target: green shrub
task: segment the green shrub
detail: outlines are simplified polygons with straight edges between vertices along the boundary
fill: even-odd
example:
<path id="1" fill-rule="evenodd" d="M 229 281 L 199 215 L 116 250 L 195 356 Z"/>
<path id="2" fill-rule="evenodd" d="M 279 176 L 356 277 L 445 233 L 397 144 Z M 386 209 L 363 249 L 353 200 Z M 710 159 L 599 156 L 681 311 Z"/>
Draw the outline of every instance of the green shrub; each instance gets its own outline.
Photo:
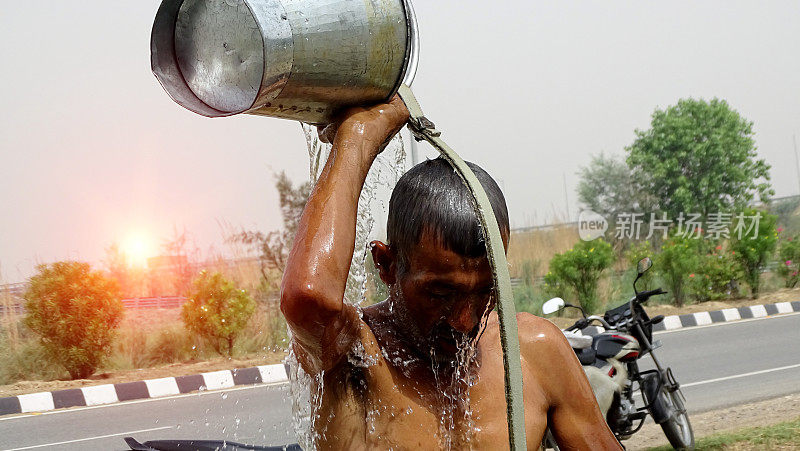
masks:
<path id="1" fill-rule="evenodd" d="M 611 245 L 601 239 L 593 241 L 579 241 L 572 249 L 556 255 L 551 259 L 548 272 L 545 277 L 545 292 L 551 295 L 564 297 L 567 301 L 573 294 L 587 314 L 596 311 L 600 305 L 597 295 L 597 285 L 602 272 L 612 264 L 614 255 Z"/>
<path id="2" fill-rule="evenodd" d="M 116 284 L 99 272 L 92 271 L 89 264 L 77 262 L 58 262 L 48 265 L 37 266 L 38 273 L 29 279 L 29 287 L 25 294 L 27 315 L 24 323 L 39 336 L 41 345 L 49 359 L 64 367 L 73 379 L 86 378 L 93 374 L 110 352 L 115 330 L 121 319 L 123 308 L 119 298 Z"/>
<path id="3" fill-rule="evenodd" d="M 784 284 L 786 288 L 794 288 L 800 280 L 800 235 L 783 239 L 780 243 L 777 272 L 784 280 Z"/>
<path id="4" fill-rule="evenodd" d="M 235 339 L 244 328 L 255 310 L 255 302 L 246 291 L 236 288 L 232 282 L 226 279 L 219 272 L 211 274 L 204 271 L 194 280 L 188 301 L 183 304 L 181 316 L 185 326 L 191 331 L 196 333 L 206 340 L 216 352 L 222 355 L 232 356 Z"/>
<path id="5" fill-rule="evenodd" d="M 144 368 L 186 361 L 199 356 L 199 351 L 192 349 L 193 341 L 189 331 L 177 324 L 172 324 L 153 329 L 144 329 L 140 327 L 123 327 L 119 334 L 115 344 L 114 353 L 111 358 L 111 368 L 118 369 Z"/>
<path id="6" fill-rule="evenodd" d="M 633 274 L 634 278 L 638 273 L 638 262 L 645 257 L 653 257 L 654 252 L 649 241 L 643 241 L 632 245 L 625 253 L 625 260 Z M 654 271 L 647 271 L 642 276 L 637 283 L 637 288 L 641 291 L 650 289 L 653 284 L 654 276 Z"/>
<path id="7" fill-rule="evenodd" d="M 759 217 L 757 228 L 753 220 L 753 230 L 748 233 L 742 233 L 741 238 L 737 232 L 731 234 L 731 247 L 743 273 L 743 278 L 750 287 L 752 299 L 757 299 L 759 294 L 760 276 L 776 247 L 777 243 L 776 216 L 766 213 L 751 209 L 741 213 L 746 217 Z"/>
<path id="8" fill-rule="evenodd" d="M 186 330 L 177 325 L 160 328 L 152 337 L 152 343 L 148 348 L 148 364 L 151 366 L 169 364 L 189 360 L 194 357 L 196 349 L 192 349 L 193 343 L 192 338 Z"/>
<path id="9" fill-rule="evenodd" d="M 729 299 L 738 295 L 737 282 L 740 276 L 739 267 L 732 252 L 723 250 L 723 245 L 715 247 L 714 252 L 699 257 L 696 272 L 689 274 L 691 291 L 696 300 L 701 302 L 714 300 Z"/>
<path id="10" fill-rule="evenodd" d="M 58 379 L 66 377 L 66 372 L 62 367 L 51 362 L 48 355 L 40 343 L 35 339 L 22 340 L 15 346 L 11 346 L 5 340 L 0 343 L 0 385 L 10 384 L 24 380 L 41 380 L 45 381 Z"/>
<path id="11" fill-rule="evenodd" d="M 111 361 L 112 366 L 122 369 L 137 368 L 143 368 L 149 366 L 148 349 L 148 333 L 140 327 L 129 328 L 123 326 L 120 331 L 115 341 L 115 349 Z"/>
<path id="12" fill-rule="evenodd" d="M 523 283 L 513 288 L 514 300 L 517 313 L 518 312 L 526 312 L 541 316 L 542 314 L 541 307 L 545 299 L 542 296 L 533 286 L 527 283 Z"/>
<path id="13" fill-rule="evenodd" d="M 284 317 L 275 309 L 259 308 L 243 332 L 237 347 L 244 355 L 261 355 L 272 352 L 281 352 L 286 349 L 288 341 L 288 330 Z"/>
<path id="14" fill-rule="evenodd" d="M 687 288 L 691 274 L 695 273 L 698 263 L 700 240 L 688 238 L 678 235 L 673 235 L 668 238 L 661 247 L 661 251 L 654 260 L 655 269 L 664 281 L 673 297 L 674 304 L 680 307 L 684 305 Z"/>

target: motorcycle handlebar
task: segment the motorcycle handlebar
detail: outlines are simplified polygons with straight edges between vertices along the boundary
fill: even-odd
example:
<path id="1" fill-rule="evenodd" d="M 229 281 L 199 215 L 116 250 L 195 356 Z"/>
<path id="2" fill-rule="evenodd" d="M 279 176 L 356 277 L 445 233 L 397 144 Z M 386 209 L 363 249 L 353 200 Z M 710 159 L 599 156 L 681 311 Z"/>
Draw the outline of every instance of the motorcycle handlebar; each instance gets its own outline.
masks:
<path id="1" fill-rule="evenodd" d="M 651 296 L 664 294 L 668 293 L 660 288 L 656 288 L 658 289 L 639 292 L 635 298 L 641 302 L 646 302 Z"/>
<path id="2" fill-rule="evenodd" d="M 604 318 L 596 315 L 593 315 L 586 318 L 579 319 L 578 321 L 568 328 L 566 330 L 570 331 L 583 329 L 587 327 L 594 321 L 600 322 L 605 329 L 612 329 L 613 327 L 606 322 Z"/>

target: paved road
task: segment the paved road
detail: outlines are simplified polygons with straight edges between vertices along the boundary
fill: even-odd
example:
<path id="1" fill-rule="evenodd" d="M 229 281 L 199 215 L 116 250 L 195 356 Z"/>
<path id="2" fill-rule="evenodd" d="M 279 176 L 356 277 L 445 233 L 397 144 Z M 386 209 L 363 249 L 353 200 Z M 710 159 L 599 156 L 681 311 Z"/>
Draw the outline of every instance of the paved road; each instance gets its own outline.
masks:
<path id="1" fill-rule="evenodd" d="M 699 412 L 800 392 L 800 315 L 795 314 L 759 320 L 739 322 L 656 334 L 656 339 L 661 340 L 664 346 L 655 352 L 661 364 L 672 367 L 676 378 L 682 385 L 689 412 Z"/>
<path id="2" fill-rule="evenodd" d="M 167 399 L 136 401 L 119 405 L 91 408 L 81 408 L 47 414 L 0 418 L 0 449 L 126 450 L 122 437 L 130 434 L 142 441 L 156 439 L 181 438 L 222 439 L 254 444 L 280 445 L 294 442 L 291 432 L 291 405 L 286 384 L 189 395 Z M 672 367 L 678 380 L 683 384 L 689 410 L 696 412 L 792 393 L 800 392 L 800 314 L 656 334 L 664 346 L 656 352 L 663 363 Z"/>

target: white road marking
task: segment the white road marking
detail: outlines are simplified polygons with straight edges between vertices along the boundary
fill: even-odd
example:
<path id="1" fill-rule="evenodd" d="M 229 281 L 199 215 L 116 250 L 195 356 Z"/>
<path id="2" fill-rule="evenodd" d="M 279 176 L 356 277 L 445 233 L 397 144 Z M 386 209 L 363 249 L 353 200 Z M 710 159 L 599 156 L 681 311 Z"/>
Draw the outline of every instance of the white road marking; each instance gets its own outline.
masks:
<path id="1" fill-rule="evenodd" d="M 759 318 L 768 316 L 768 313 L 767 313 L 764 305 L 754 305 L 756 306 L 751 306 L 750 309 L 753 314 L 754 318 Z"/>
<path id="2" fill-rule="evenodd" d="M 148 392 L 151 398 L 156 398 L 180 394 L 180 392 L 174 377 L 168 377 L 164 378 L 147 380 L 144 381 L 148 389 Z"/>
<path id="3" fill-rule="evenodd" d="M 664 318 L 663 323 L 666 329 L 669 330 L 674 329 L 678 329 L 682 328 L 682 324 L 679 317 L 676 315 L 671 315 L 673 316 L 668 316 Z"/>
<path id="4" fill-rule="evenodd" d="M 119 401 L 115 388 L 113 384 L 106 384 L 104 385 L 81 387 L 87 406 L 91 406 L 116 403 Z"/>
<path id="5" fill-rule="evenodd" d="M 740 378 L 764 374 L 774 372 L 797 368 L 800 368 L 800 363 L 792 365 L 781 367 L 758 371 L 723 377 L 701 381 L 691 383 L 681 384 L 681 388 L 684 388 L 712 383 L 725 381 Z"/>
<path id="6" fill-rule="evenodd" d="M 111 408 L 131 404 L 135 404 L 160 401 L 183 398 L 193 396 L 198 397 L 212 395 L 217 395 L 222 393 L 284 385 L 288 385 L 288 381 L 269 384 L 252 385 L 216 391 L 209 391 L 197 392 L 165 397 L 134 400 L 111 404 L 83 407 L 77 407 L 58 410 L 53 410 L 32 414 L 0 417 L 0 422 L 10 420 L 19 419 L 34 418 L 41 415 L 50 415 L 63 414 L 87 410 L 103 408 Z"/>
<path id="7" fill-rule="evenodd" d="M 652 333 L 655 335 L 671 333 L 677 333 L 712 327 L 727 326 L 742 324 L 747 322 L 769 320 L 789 317 L 792 316 L 800 315 L 800 312 L 786 314 L 769 316 L 760 318 L 745 319 L 734 321 L 730 321 L 715 323 L 709 325 L 689 327 L 685 327 L 680 329 L 659 331 Z"/>
<path id="8" fill-rule="evenodd" d="M 39 393 L 34 393 L 21 395 L 17 396 L 23 413 L 33 412 L 45 410 L 50 410 L 54 409 L 54 400 L 50 392 L 43 392 Z"/>
<path id="9" fill-rule="evenodd" d="M 694 313 L 693 315 L 695 319 L 698 326 L 707 325 L 712 324 L 713 323 L 709 313 L 708 311 L 704 312 Z"/>
<path id="10" fill-rule="evenodd" d="M 235 386 L 232 375 L 230 370 L 222 370 L 220 371 L 201 373 L 207 390 L 217 390 L 226 388 L 230 388 Z"/>
<path id="11" fill-rule="evenodd" d="M 723 309 L 722 312 L 724 317 L 726 321 L 733 321 L 740 320 L 741 318 L 739 311 L 735 308 L 729 308 L 727 309 Z"/>
<path id="12" fill-rule="evenodd" d="M 105 438 L 127 435 L 169 429 L 173 426 L 165 426 L 161 427 L 141 430 L 131 431 L 113 434 L 104 435 L 72 440 L 30 446 L 24 447 L 8 449 L 4 451 L 16 451 L 32 449 L 53 446 L 75 443 Z"/>
<path id="13" fill-rule="evenodd" d="M 752 376 L 774 372 L 797 368 L 800 368 L 800 364 L 796 364 L 787 366 L 758 371 L 723 377 L 689 383 L 680 384 L 680 388 L 685 388 L 730 380 L 740 378 Z M 636 391 L 633 396 L 637 396 L 641 397 L 641 391 Z"/>
<path id="14" fill-rule="evenodd" d="M 284 368 L 279 368 L 272 365 L 265 366 L 260 366 L 258 367 L 263 383 L 272 383 L 282 381 L 286 379 L 286 373 Z"/>

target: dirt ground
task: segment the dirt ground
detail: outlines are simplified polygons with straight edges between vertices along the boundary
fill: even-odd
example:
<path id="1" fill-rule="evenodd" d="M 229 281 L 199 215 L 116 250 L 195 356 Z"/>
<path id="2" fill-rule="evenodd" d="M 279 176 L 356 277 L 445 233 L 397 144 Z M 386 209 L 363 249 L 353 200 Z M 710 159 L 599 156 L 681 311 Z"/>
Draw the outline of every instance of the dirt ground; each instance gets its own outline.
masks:
<path id="1" fill-rule="evenodd" d="M 690 421 L 696 438 L 724 432 L 728 432 L 750 427 L 765 426 L 791 420 L 800 417 L 800 393 L 786 396 L 737 406 L 724 409 L 711 411 L 690 416 Z M 665 445 L 669 444 L 659 425 L 651 423 L 646 425 L 638 433 L 624 443 L 628 450 L 644 450 L 652 447 Z"/>

